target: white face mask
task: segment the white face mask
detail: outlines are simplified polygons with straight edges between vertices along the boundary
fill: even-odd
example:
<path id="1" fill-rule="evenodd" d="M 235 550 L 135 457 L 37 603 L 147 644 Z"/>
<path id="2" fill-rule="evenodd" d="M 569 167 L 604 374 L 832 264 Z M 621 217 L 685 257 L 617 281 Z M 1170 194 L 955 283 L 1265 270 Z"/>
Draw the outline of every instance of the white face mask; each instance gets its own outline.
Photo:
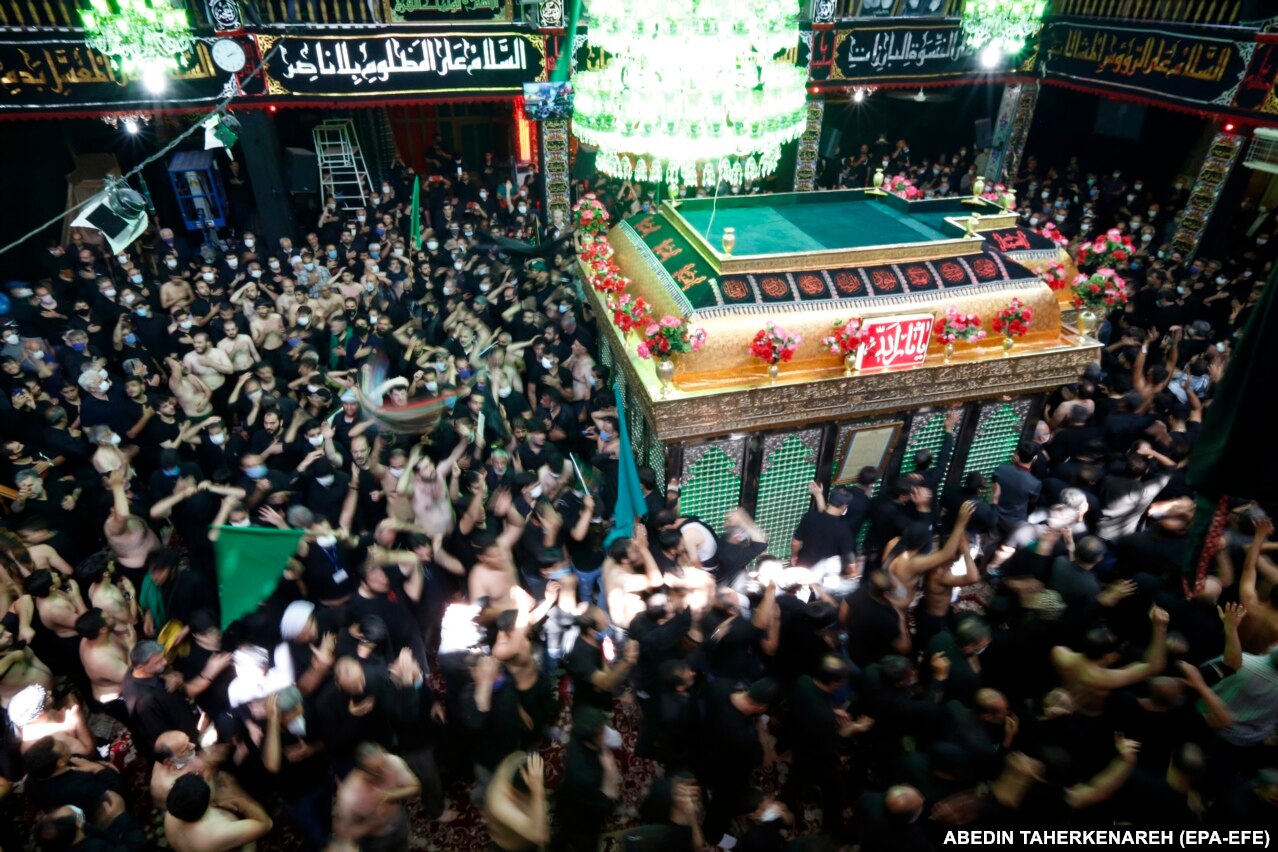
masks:
<path id="1" fill-rule="evenodd" d="M 102 381 L 99 387 L 99 393 L 105 393 L 109 390 L 111 386 L 111 382 L 108 380 L 102 380 Z M 115 436 L 116 441 L 118 444 L 118 436 Z"/>
<path id="2" fill-rule="evenodd" d="M 117 261 L 121 264 L 124 264 L 128 262 L 128 254 L 121 254 L 116 256 Z"/>
<path id="3" fill-rule="evenodd" d="M 517 208 L 517 212 L 521 215 L 527 214 L 528 209 L 526 205 L 519 205 Z"/>
<path id="4" fill-rule="evenodd" d="M 255 245 L 255 238 L 245 238 L 243 242 L 246 248 L 252 249 Z"/>
<path id="5" fill-rule="evenodd" d="M 225 443 L 226 439 L 226 433 L 210 433 L 209 436 L 210 441 L 215 445 L 219 446 Z"/>
<path id="6" fill-rule="evenodd" d="M 171 269 L 177 268 L 178 263 L 177 258 L 170 258 L 165 259 L 166 266 Z"/>
<path id="7" fill-rule="evenodd" d="M 315 543 L 321 547 L 327 549 L 334 547 L 336 543 L 336 537 L 330 534 L 316 536 Z"/>
<path id="8" fill-rule="evenodd" d="M 280 265 L 278 261 L 271 260 L 268 265 L 272 271 L 277 271 L 280 269 Z"/>
<path id="9" fill-rule="evenodd" d="M 238 267 L 238 259 L 234 258 L 231 258 L 226 260 L 227 267 L 233 270 Z"/>
<path id="10" fill-rule="evenodd" d="M 127 294 L 122 297 L 123 302 L 126 304 L 132 304 L 135 300 L 136 297 L 132 294 Z"/>
<path id="11" fill-rule="evenodd" d="M 529 495 L 533 500 L 538 499 L 543 495 L 543 491 L 542 486 L 538 485 L 530 490 Z"/>
<path id="12" fill-rule="evenodd" d="M 490 291 L 491 287 L 489 284 L 483 284 L 482 282 L 479 286 L 480 291 L 485 293 Z"/>
<path id="13" fill-rule="evenodd" d="M 109 440 L 109 443 L 114 446 L 118 446 L 121 442 L 121 437 L 117 434 L 113 434 Z"/>
<path id="14" fill-rule="evenodd" d="M 309 316 L 299 316 L 297 319 L 297 324 L 302 327 L 303 327 L 309 324 L 310 318 Z"/>
<path id="15" fill-rule="evenodd" d="M 231 526 L 244 528 L 250 526 L 250 519 L 246 518 L 241 520 L 231 520 L 230 523 Z"/>
<path id="16" fill-rule="evenodd" d="M 439 246 L 438 242 L 434 240 L 429 240 L 426 244 L 428 250 L 433 251 L 437 250 Z"/>
<path id="17" fill-rule="evenodd" d="M 324 438 L 321 434 L 316 436 L 308 437 L 307 440 L 310 445 L 314 447 L 320 447 L 324 442 Z"/>
<path id="18" fill-rule="evenodd" d="M 544 370 L 551 370 L 554 364 L 553 360 L 549 358 L 543 357 L 540 362 Z"/>
<path id="19" fill-rule="evenodd" d="M 215 273 L 210 272 L 202 273 L 202 277 L 205 282 L 211 283 L 216 279 Z"/>
<path id="20" fill-rule="evenodd" d="M 20 341 L 20 337 L 16 334 L 7 334 L 4 339 L 6 344 L 11 345 L 17 345 Z"/>
<path id="21" fill-rule="evenodd" d="M 500 398 L 505 398 L 509 397 L 513 389 L 509 387 L 503 387 L 498 390 L 498 394 Z"/>
<path id="22" fill-rule="evenodd" d="M 428 381 L 424 383 L 428 392 L 433 393 L 437 392 L 439 387 L 438 382 L 434 381 Z"/>
<path id="23" fill-rule="evenodd" d="M 143 276 L 140 274 L 135 274 L 130 276 L 131 283 L 137 284 L 141 284 L 143 281 Z"/>
<path id="24" fill-rule="evenodd" d="M 402 477 L 405 471 L 405 468 L 399 468 L 391 467 L 387 469 L 394 478 L 398 479 Z"/>
<path id="25" fill-rule="evenodd" d="M 364 288 L 367 293 L 371 293 L 375 290 L 376 286 L 373 282 L 369 282 L 365 284 Z"/>
<path id="26" fill-rule="evenodd" d="M 304 737 L 306 734 L 305 717 L 300 715 L 286 724 L 286 729 L 292 734 L 297 737 Z"/>
<path id="27" fill-rule="evenodd" d="M 183 330 L 188 330 L 192 328 L 193 324 L 192 320 L 183 320 L 179 323 L 179 327 Z"/>
<path id="28" fill-rule="evenodd" d="M 316 477 L 316 482 L 325 487 L 332 485 L 336 478 L 332 475 Z"/>

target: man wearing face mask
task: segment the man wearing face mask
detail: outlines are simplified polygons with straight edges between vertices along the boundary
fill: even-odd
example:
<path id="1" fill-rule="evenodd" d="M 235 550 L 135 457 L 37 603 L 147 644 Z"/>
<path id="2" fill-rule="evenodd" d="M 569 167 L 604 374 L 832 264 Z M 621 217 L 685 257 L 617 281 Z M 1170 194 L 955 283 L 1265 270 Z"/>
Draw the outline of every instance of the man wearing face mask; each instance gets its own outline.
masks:
<path id="1" fill-rule="evenodd" d="M 181 684 L 181 675 L 170 671 L 163 647 L 159 643 L 147 640 L 139 642 L 130 653 L 131 670 L 125 676 L 120 692 L 128 711 L 130 728 L 134 734 L 134 743 L 140 753 L 149 759 L 154 759 L 157 739 L 167 731 L 181 731 L 191 740 L 198 740 L 197 719 L 181 690 L 170 691 L 169 686 Z"/>
<path id="2" fill-rule="evenodd" d="M 266 770 L 274 779 L 285 808 L 302 834 L 308 849 L 321 849 L 330 836 L 332 802 L 335 786 L 323 744 L 319 741 L 311 719 L 313 712 L 296 686 L 291 686 L 267 698 L 265 731 L 262 746 L 262 761 Z"/>
<path id="3" fill-rule="evenodd" d="M 299 465 L 292 481 L 292 487 L 301 493 L 301 503 L 313 511 L 316 517 L 325 520 L 334 528 L 348 526 L 355 511 L 358 493 L 351 485 L 351 476 L 344 471 L 336 470 L 331 462 L 323 456 L 323 449 L 314 449 Z"/>

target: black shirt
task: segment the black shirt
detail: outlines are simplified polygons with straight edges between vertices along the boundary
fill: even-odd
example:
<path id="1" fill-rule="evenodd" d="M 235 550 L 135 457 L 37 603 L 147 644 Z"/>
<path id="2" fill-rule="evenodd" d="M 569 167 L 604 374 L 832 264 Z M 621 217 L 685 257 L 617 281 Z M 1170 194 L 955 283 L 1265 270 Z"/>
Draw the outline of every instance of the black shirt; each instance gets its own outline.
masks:
<path id="1" fill-rule="evenodd" d="M 812 510 L 805 514 L 794 534 L 794 539 L 802 543 L 795 564 L 805 567 L 811 567 L 824 560 L 835 557 L 841 558 L 843 565 L 850 564 L 855 547 L 855 540 L 842 515 L 834 515 L 824 511 Z"/>
<path id="2" fill-rule="evenodd" d="M 591 644 L 583 635 L 579 635 L 565 659 L 565 666 L 572 680 L 574 691 L 574 706 L 594 706 L 609 715 L 612 710 L 613 694 L 598 689 L 590 680 L 594 673 L 603 670 L 605 664 L 602 647 Z"/>
<path id="3" fill-rule="evenodd" d="M 557 803 L 556 813 L 561 833 L 573 837 L 597 837 L 617 802 L 602 793 L 604 771 L 599 752 L 591 749 L 577 739 L 571 739 L 565 750 L 564 776 L 555 794 Z"/>
<path id="4" fill-rule="evenodd" d="M 762 763 L 764 753 L 758 734 L 756 719 L 741 712 L 731 701 L 733 693 L 745 689 L 744 685 L 734 680 L 722 679 L 714 682 L 707 691 L 706 704 L 706 724 L 704 728 L 703 747 L 708 772 L 723 778 L 747 776 Z"/>
<path id="5" fill-rule="evenodd" d="M 96 772 L 75 769 L 74 764 L 70 771 L 44 779 L 28 779 L 25 789 L 30 800 L 43 810 L 49 811 L 65 805 L 74 805 L 89 814 L 94 813 L 101 798 L 108 791 L 113 791 L 125 797 L 126 792 L 120 775 L 113 768 L 106 768 Z"/>
<path id="6" fill-rule="evenodd" d="M 137 678 L 131 670 L 125 677 L 122 685 L 121 694 L 129 713 L 129 725 L 139 752 L 148 758 L 153 756 L 154 744 L 159 735 L 172 730 L 184 731 L 193 741 L 198 739 L 195 714 L 181 693 L 169 693 L 160 677 Z"/>

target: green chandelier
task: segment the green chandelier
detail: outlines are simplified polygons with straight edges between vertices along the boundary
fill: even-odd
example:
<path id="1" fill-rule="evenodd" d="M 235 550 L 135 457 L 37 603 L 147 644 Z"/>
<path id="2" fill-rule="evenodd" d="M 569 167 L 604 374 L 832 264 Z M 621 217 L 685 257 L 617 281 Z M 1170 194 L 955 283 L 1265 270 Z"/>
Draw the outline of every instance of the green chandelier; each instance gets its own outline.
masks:
<path id="1" fill-rule="evenodd" d="M 1024 48 L 1026 41 L 1037 33 L 1041 27 L 1047 4 L 1046 0 L 965 0 L 961 20 L 961 28 L 966 48 L 975 51 L 982 50 L 1009 55 L 1017 54 Z"/>
<path id="2" fill-rule="evenodd" d="M 806 122 L 806 76 L 802 69 L 776 57 L 798 42 L 798 3 L 781 0 L 657 0 L 637 8 L 620 0 L 588 0 L 591 42 L 609 55 L 609 63 L 601 69 L 579 72 L 575 84 L 574 132 L 583 143 L 598 148 L 597 168 L 610 175 L 645 182 L 666 182 L 675 190 L 682 186 L 713 186 L 720 180 L 739 186 L 775 172 L 783 144 L 802 135 Z"/>
<path id="3" fill-rule="evenodd" d="M 171 6 L 166 0 L 90 0 L 88 9 L 80 10 L 86 41 L 89 47 L 115 60 L 124 73 L 142 75 L 154 89 L 157 74 L 163 82 L 163 73 L 177 69 L 177 56 L 192 49 L 193 37 L 185 10 Z"/>

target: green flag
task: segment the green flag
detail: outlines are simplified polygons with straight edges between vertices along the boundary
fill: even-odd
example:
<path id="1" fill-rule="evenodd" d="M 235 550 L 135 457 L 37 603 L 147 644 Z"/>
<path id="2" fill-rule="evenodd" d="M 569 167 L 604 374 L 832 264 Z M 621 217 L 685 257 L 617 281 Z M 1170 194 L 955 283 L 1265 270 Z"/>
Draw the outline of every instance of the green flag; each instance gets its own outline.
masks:
<path id="1" fill-rule="evenodd" d="M 420 176 L 415 176 L 411 205 L 411 250 L 417 250 L 420 246 Z"/>
<path id="2" fill-rule="evenodd" d="M 306 533 L 302 530 L 255 527 L 220 526 L 218 539 L 214 544 L 216 557 L 222 628 L 252 611 L 274 591 L 289 560 L 296 552 L 298 543 Z"/>
<path id="3" fill-rule="evenodd" d="M 646 505 L 638 477 L 638 471 L 628 432 L 624 389 L 619 379 L 614 385 L 617 407 L 617 414 L 619 426 L 618 483 L 617 502 L 613 512 L 614 526 L 605 541 L 605 546 L 618 539 L 632 537 L 635 519 L 646 514 Z"/>
<path id="4" fill-rule="evenodd" d="M 1267 450 L 1272 431 L 1272 369 L 1278 358 L 1278 266 L 1274 269 L 1264 287 L 1259 301 L 1254 307 L 1206 412 L 1189 461 L 1188 482 L 1199 494 L 1184 568 L 1187 596 L 1201 582 L 1214 555 L 1217 537 L 1224 525 L 1227 496 L 1269 502 L 1278 500 L 1278 454 Z"/>

